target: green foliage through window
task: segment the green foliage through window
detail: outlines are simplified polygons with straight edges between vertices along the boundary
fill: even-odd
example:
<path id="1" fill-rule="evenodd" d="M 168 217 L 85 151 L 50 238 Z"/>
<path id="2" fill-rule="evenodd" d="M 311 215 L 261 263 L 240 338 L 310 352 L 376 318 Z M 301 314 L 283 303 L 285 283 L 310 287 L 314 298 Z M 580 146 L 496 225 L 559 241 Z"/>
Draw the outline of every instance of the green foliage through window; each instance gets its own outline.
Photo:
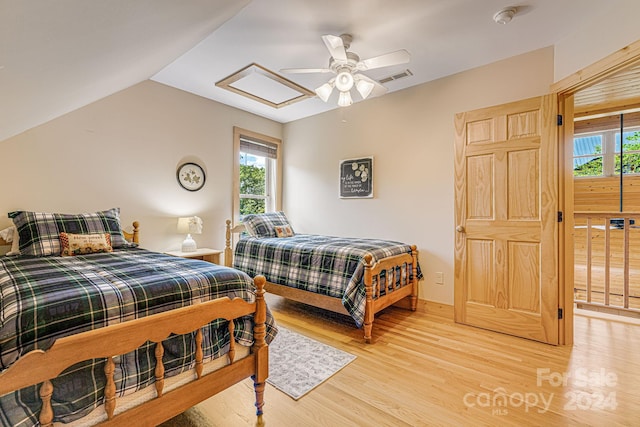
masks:
<path id="1" fill-rule="evenodd" d="M 253 165 L 240 165 L 240 215 L 243 216 L 249 214 L 265 213 L 265 201 L 264 197 L 260 198 L 253 198 L 245 196 L 265 196 L 266 181 L 265 168 Z"/>
<path id="2" fill-rule="evenodd" d="M 640 151 L 640 132 L 635 132 L 626 138 L 624 145 L 623 163 L 624 167 L 623 172 L 626 174 L 635 174 L 640 173 L 640 152 L 632 152 L 635 151 Z M 620 155 L 616 155 L 615 171 L 618 175 L 620 172 Z M 629 151 L 629 155 L 625 153 Z"/>
<path id="3" fill-rule="evenodd" d="M 574 176 L 603 176 L 603 157 L 601 156 L 596 156 L 591 160 L 578 166 L 574 166 Z M 594 154 L 602 154 L 602 150 L 600 146 L 594 146 Z"/>

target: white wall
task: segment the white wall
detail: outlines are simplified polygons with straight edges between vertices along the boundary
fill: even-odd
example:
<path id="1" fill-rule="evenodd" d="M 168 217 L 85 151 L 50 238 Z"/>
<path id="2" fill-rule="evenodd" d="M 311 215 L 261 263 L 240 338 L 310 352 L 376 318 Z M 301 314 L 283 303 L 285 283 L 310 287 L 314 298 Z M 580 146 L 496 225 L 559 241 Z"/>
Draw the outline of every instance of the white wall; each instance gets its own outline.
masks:
<path id="1" fill-rule="evenodd" d="M 553 50 L 549 47 L 408 89 L 358 103 L 348 108 L 335 110 L 320 115 L 286 124 L 284 131 L 284 209 L 297 232 L 383 238 L 403 241 L 417 245 L 426 279 L 421 283 L 420 298 L 449 304 L 453 303 L 454 227 L 454 117 L 455 113 L 545 94 L 553 80 Z M 341 159 L 374 155 L 374 198 L 355 200 L 338 198 L 338 164 Z M 445 285 L 434 285 L 435 272 L 444 272 Z"/>
<path id="2" fill-rule="evenodd" d="M 4 184 L 0 204 L 0 212 L 19 210 L 72 213 L 94 211 L 120 207 L 123 225 L 129 228 L 132 221 L 140 220 L 142 246 L 157 251 L 177 249 L 184 237 L 176 233 L 177 216 L 199 215 L 204 221 L 203 234 L 195 237 L 200 247 L 224 248 L 224 221 L 231 217 L 232 192 L 231 183 L 233 156 L 233 125 L 279 138 L 283 137 L 281 124 L 151 81 L 146 81 L 63 116 L 2 142 Z M 176 179 L 176 168 L 185 161 L 195 161 L 205 168 L 206 184 L 199 192 L 189 192 L 180 187 Z M 0 219 L 0 226 L 10 225 L 10 219 Z"/>
<path id="3" fill-rule="evenodd" d="M 637 19 L 640 15 L 640 0 L 619 0 L 611 3 L 610 11 L 593 22 L 584 22 L 581 28 L 575 31 L 555 44 L 555 60 L 554 81 L 558 81 L 598 61 L 616 51 L 640 39 L 640 26 Z"/>

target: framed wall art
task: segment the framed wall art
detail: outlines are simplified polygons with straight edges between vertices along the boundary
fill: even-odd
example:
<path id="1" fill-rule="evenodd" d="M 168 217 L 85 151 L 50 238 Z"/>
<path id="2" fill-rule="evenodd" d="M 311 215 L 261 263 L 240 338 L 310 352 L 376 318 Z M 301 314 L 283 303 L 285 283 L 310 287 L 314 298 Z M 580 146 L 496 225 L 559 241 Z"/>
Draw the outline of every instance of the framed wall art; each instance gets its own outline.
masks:
<path id="1" fill-rule="evenodd" d="M 205 173 L 202 167 L 195 163 L 185 163 L 178 167 L 176 175 L 179 183 L 183 188 L 189 191 L 198 191 L 204 186 L 206 178 Z"/>
<path id="2" fill-rule="evenodd" d="M 339 194 L 340 198 L 373 198 L 373 157 L 363 157 L 361 158 L 350 159 L 340 161 Z"/>

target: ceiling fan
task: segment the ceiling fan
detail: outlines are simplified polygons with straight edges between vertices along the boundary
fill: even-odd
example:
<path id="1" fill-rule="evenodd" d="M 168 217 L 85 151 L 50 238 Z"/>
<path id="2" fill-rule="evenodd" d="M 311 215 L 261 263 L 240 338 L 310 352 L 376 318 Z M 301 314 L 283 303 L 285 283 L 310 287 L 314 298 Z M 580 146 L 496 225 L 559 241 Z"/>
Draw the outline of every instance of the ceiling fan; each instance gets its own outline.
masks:
<path id="1" fill-rule="evenodd" d="M 326 83 L 315 89 L 315 93 L 325 102 L 327 102 L 335 87 L 339 92 L 338 106 L 348 106 L 352 104 L 351 89 L 355 86 L 362 98 L 366 99 L 376 87 L 382 92 L 388 91 L 384 86 L 360 72 L 373 69 L 402 64 L 410 61 L 410 53 L 403 49 L 367 59 L 361 61 L 357 54 L 348 51 L 353 37 L 349 34 L 342 34 L 341 36 L 323 35 L 322 38 L 331 56 L 328 68 L 296 68 L 280 69 L 284 73 L 333 73 L 337 76 L 332 78 Z"/>

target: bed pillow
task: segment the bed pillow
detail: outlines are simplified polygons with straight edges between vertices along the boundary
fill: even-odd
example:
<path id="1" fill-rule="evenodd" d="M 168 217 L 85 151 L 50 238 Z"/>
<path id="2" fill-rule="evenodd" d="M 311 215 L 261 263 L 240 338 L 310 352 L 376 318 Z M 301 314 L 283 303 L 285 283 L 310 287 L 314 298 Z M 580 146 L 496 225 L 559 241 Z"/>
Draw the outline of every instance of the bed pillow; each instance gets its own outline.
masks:
<path id="1" fill-rule="evenodd" d="M 243 223 L 250 236 L 257 237 L 277 237 L 275 226 L 289 226 L 293 236 L 293 231 L 286 216 L 281 210 L 277 212 L 272 212 L 261 214 L 252 214 L 246 215 L 243 219 Z"/>
<path id="2" fill-rule="evenodd" d="M 4 255 L 10 256 L 13 255 L 20 255 L 19 246 L 19 235 L 16 226 L 10 226 L 0 231 L 0 237 L 6 241 L 7 243 L 11 243 L 11 250 Z"/>
<path id="3" fill-rule="evenodd" d="M 119 208 L 114 208 L 109 210 L 92 213 L 72 214 L 48 213 L 42 213 L 23 211 L 15 211 L 8 214 L 13 221 L 19 233 L 19 250 L 22 255 L 41 256 L 59 255 L 61 253 L 60 236 L 61 232 L 76 234 L 110 233 L 112 249 L 132 246 L 125 239 L 122 233 L 119 216 Z"/>
<path id="4" fill-rule="evenodd" d="M 112 252 L 111 238 L 109 233 L 81 234 L 76 234 L 61 232 L 60 234 L 61 256 L 71 256 L 97 253 Z"/>
<path id="5" fill-rule="evenodd" d="M 275 228 L 276 235 L 278 238 L 282 238 L 291 237 L 294 235 L 293 231 L 290 225 L 288 223 L 287 225 L 277 226 L 273 227 Z"/>

